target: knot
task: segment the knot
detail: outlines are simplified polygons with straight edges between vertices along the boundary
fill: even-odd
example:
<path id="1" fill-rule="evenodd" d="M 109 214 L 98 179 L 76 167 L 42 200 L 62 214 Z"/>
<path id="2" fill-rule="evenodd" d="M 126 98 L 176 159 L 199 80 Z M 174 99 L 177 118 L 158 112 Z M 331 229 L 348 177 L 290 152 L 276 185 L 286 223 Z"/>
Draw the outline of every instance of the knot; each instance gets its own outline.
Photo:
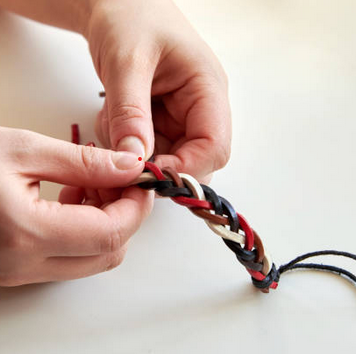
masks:
<path id="1" fill-rule="evenodd" d="M 279 273 L 276 268 L 274 262 L 270 271 L 264 278 L 258 279 L 252 276 L 251 278 L 254 285 L 256 287 L 260 289 L 265 292 L 268 292 L 269 287 L 270 288 L 275 289 L 278 285 L 279 277 Z"/>

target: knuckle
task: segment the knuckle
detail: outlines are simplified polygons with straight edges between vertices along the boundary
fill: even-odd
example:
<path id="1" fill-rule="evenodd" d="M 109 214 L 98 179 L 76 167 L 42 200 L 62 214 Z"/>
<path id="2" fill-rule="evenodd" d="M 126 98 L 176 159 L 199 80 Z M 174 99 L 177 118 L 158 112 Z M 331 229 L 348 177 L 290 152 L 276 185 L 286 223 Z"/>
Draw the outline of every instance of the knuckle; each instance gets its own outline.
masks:
<path id="1" fill-rule="evenodd" d="M 231 148 L 230 143 L 226 144 L 218 143 L 216 146 L 216 152 L 217 150 L 216 157 L 216 158 L 214 162 L 214 170 L 218 170 L 224 167 L 225 167 L 229 160 L 231 152 Z"/>
<path id="2" fill-rule="evenodd" d="M 114 120 L 119 120 L 121 124 L 123 124 L 129 121 L 134 118 L 138 118 L 142 119 L 146 116 L 146 112 L 138 105 L 134 104 L 119 104 L 119 103 L 111 106 L 110 111 L 110 120 L 111 124 Z"/>
<path id="3" fill-rule="evenodd" d="M 125 256 L 126 250 L 124 247 L 117 252 L 113 252 L 106 257 L 106 265 L 105 270 L 108 271 L 109 271 L 119 266 L 123 261 Z"/>
<path id="4" fill-rule="evenodd" d="M 86 173 L 93 174 L 95 171 L 95 165 L 96 157 L 95 148 L 91 146 L 87 146 L 77 145 L 78 153 L 79 157 L 79 161 L 81 161 L 81 163 Z"/>
<path id="5" fill-rule="evenodd" d="M 104 235 L 101 240 L 100 248 L 100 252 L 103 253 L 109 253 L 107 254 L 119 252 L 122 246 L 122 244 L 123 236 L 117 221 L 108 220 L 107 223 L 104 228 L 106 231 Z"/>
<path id="6" fill-rule="evenodd" d="M 141 131 L 143 126 L 146 126 L 147 122 L 148 121 L 144 118 L 149 116 L 149 113 L 145 112 L 139 105 L 131 104 L 115 104 L 110 108 L 109 121 L 110 130 L 111 134 L 110 141 L 112 146 L 116 146 L 121 137 L 127 135 L 131 134 L 132 127 Z"/>
<path id="7" fill-rule="evenodd" d="M 111 232 L 110 232 L 102 239 L 100 248 L 101 253 L 115 253 L 120 251 L 121 247 L 121 242 L 122 238 L 120 232 L 116 230 Z"/>
<path id="8" fill-rule="evenodd" d="M 157 52 L 155 48 L 147 47 L 144 42 L 144 38 L 138 39 L 137 44 L 133 46 L 126 47 L 126 49 L 121 48 L 121 50 L 114 50 L 112 54 L 113 54 L 113 59 L 120 67 L 124 67 L 130 70 L 136 70 L 140 68 L 146 69 L 148 70 L 151 65 L 152 58 L 154 58 L 158 55 L 154 56 L 153 54 Z"/>
<path id="9" fill-rule="evenodd" d="M 0 246 L 2 250 L 6 250 L 8 252 L 17 252 L 21 251 L 24 247 L 25 243 L 23 239 L 20 234 L 16 234 L 14 235 L 10 235 L 1 237 L 0 240 Z"/>
<path id="10" fill-rule="evenodd" d="M 101 50 L 97 61 L 100 77 L 104 83 L 112 83 L 117 74 L 121 74 L 124 69 L 127 72 L 140 70 L 140 72 L 153 71 L 160 57 L 160 46 L 152 45 L 147 46 L 144 39 L 138 39 L 136 43 L 128 46 L 112 45 L 112 43 L 105 43 L 101 46 Z"/>
<path id="11" fill-rule="evenodd" d="M 9 129 L 7 136 L 2 137 L 2 143 L 5 144 L 4 148 L 11 146 L 11 148 L 9 151 L 9 155 L 13 161 L 21 162 L 27 159 L 29 155 L 35 154 L 36 146 L 34 137 L 35 133 L 22 129 Z"/>
<path id="12" fill-rule="evenodd" d="M 145 55 L 143 55 L 143 54 L 139 48 L 139 46 L 120 53 L 123 54 L 119 56 L 119 61 L 132 69 L 138 68 L 143 66 L 146 64 L 147 60 Z"/>

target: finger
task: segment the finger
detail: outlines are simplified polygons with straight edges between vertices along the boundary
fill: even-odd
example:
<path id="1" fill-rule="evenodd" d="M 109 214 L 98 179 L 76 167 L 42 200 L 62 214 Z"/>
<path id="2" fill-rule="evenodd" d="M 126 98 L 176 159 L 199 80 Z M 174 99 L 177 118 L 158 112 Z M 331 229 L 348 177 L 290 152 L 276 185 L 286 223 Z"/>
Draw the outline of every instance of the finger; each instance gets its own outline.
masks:
<path id="1" fill-rule="evenodd" d="M 100 189 L 98 190 L 98 194 L 102 203 L 102 204 L 111 203 L 121 198 L 121 197 L 123 190 L 122 188 L 115 188 L 113 189 Z"/>
<path id="2" fill-rule="evenodd" d="M 146 56 L 134 54 L 128 57 L 116 59 L 109 65 L 110 73 L 104 81 L 107 97 L 109 120 L 109 129 L 111 145 L 114 150 L 127 151 L 134 152 L 145 159 L 150 157 L 153 152 L 154 142 L 153 126 L 151 116 L 151 88 L 154 71 L 155 69 L 152 63 L 149 63 Z"/>
<path id="3" fill-rule="evenodd" d="M 120 230 L 121 243 L 126 243 L 134 232 L 136 232 L 139 226 L 145 218 L 149 215 L 152 210 L 154 201 L 154 191 L 147 191 L 143 190 L 138 187 L 130 187 L 123 190 L 120 199 L 106 206 L 103 210 L 108 216 L 116 222 L 116 229 Z"/>
<path id="4" fill-rule="evenodd" d="M 81 278 L 89 276 L 106 271 L 108 271 L 120 265 L 124 259 L 127 249 L 126 244 L 121 247 L 119 251 L 98 256 L 78 257 L 52 257 L 47 259 L 45 263 L 45 268 L 40 280 L 41 282 L 54 281 L 62 281 Z"/>
<path id="5" fill-rule="evenodd" d="M 84 256 L 99 255 L 105 253 L 116 252 L 129 238 L 136 230 L 152 209 L 153 199 L 151 194 L 136 187 L 130 187 L 125 190 L 122 195 L 122 199 L 110 204 L 102 210 L 91 206 L 81 205 L 65 205 L 54 202 L 50 202 L 43 200 L 38 200 L 35 204 L 34 212 L 31 214 L 36 223 L 36 231 L 38 235 L 38 247 L 46 257 L 57 256 Z"/>
<path id="6" fill-rule="evenodd" d="M 144 165 L 135 154 L 126 152 L 118 152 L 87 146 L 77 145 L 41 135 L 36 133 L 24 131 L 22 139 L 17 136 L 15 138 L 18 144 L 14 144 L 14 146 L 10 153 L 13 155 L 12 160 L 17 172 L 27 176 L 35 181 L 42 180 L 46 180 L 67 185 L 94 188 L 111 188 L 126 185 L 140 174 Z"/>
<path id="7" fill-rule="evenodd" d="M 85 197 L 85 205 L 90 205 L 94 206 L 99 207 L 105 204 L 111 203 L 121 198 L 122 192 L 122 188 L 108 189 L 98 189 L 98 190 L 87 188 L 85 189 L 80 187 L 64 186 L 59 195 L 58 201 L 63 204 L 82 204 Z M 91 203 L 87 203 L 88 200 Z"/>
<path id="8" fill-rule="evenodd" d="M 199 183 L 206 185 L 209 185 L 213 177 L 213 173 L 209 174 L 205 176 L 204 177 L 199 179 Z"/>
<path id="9" fill-rule="evenodd" d="M 59 203 L 66 204 L 81 204 L 84 198 L 84 189 L 80 187 L 64 186 L 60 192 L 58 199 Z"/>
<path id="10" fill-rule="evenodd" d="M 85 199 L 83 203 L 85 205 L 89 205 L 97 207 L 101 207 L 99 206 L 102 205 L 102 203 L 97 189 L 87 188 L 85 188 Z"/>
<path id="11" fill-rule="evenodd" d="M 180 172 L 184 172 L 200 178 L 205 176 L 218 169 L 222 168 L 227 162 L 230 154 L 231 136 L 231 118 L 227 92 L 220 82 L 216 82 L 213 78 L 203 78 L 199 77 L 190 81 L 189 84 L 174 95 L 165 99 L 165 103 L 169 111 L 185 117 L 186 133 L 184 137 L 177 141 L 171 149 L 172 155 L 159 155 L 155 158 L 155 162 L 161 167 L 170 166 Z"/>

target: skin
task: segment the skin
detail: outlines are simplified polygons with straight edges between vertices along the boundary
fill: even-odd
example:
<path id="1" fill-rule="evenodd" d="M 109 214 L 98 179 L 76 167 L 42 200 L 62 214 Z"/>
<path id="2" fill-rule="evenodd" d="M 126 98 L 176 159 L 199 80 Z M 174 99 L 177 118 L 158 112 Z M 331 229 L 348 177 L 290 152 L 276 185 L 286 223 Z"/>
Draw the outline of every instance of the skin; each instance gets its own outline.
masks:
<path id="1" fill-rule="evenodd" d="M 96 129 L 101 142 L 107 147 L 116 148 L 119 140 L 126 136 L 138 136 L 144 143 L 147 158 L 155 151 L 157 155 L 156 163 L 160 166 L 168 165 L 180 172 L 189 173 L 200 179 L 225 165 L 229 157 L 231 128 L 226 75 L 210 49 L 201 39 L 171 1 L 152 0 L 126 1 L 107 1 L 101 2 L 86 31 L 95 67 L 105 87 L 107 94 L 106 102 L 98 117 Z M 126 21 L 109 21 L 108 16 L 116 18 L 124 18 Z M 139 24 L 138 28 L 126 24 Z"/>
<path id="2" fill-rule="evenodd" d="M 0 177 L 1 208 L 0 213 L 0 285 L 5 286 L 12 286 L 30 283 L 72 279 L 90 275 L 113 268 L 122 261 L 125 251 L 125 244 L 151 210 L 154 196 L 136 187 L 117 189 L 118 186 L 125 186 L 142 172 L 143 163 L 139 162 L 135 154 L 81 146 L 48 137 L 29 131 L 5 128 L 0 128 L 0 163 L 3 172 Z M 83 187 L 94 188 L 103 187 L 110 188 L 117 193 L 115 200 L 106 200 L 94 206 L 82 204 L 86 194 Z M 62 191 L 58 202 L 48 201 L 39 198 L 39 183 L 44 180 L 71 185 Z"/>
<path id="3" fill-rule="evenodd" d="M 103 108 L 98 115 L 95 128 L 100 141 L 107 149 L 130 152 L 147 160 L 155 152 L 155 161 L 160 167 L 169 166 L 180 172 L 189 173 L 201 181 L 209 180 L 211 173 L 225 165 L 230 155 L 231 125 L 227 79 L 222 67 L 210 49 L 194 30 L 171 0 L 166 0 L 23 0 L 0 0 L 0 7 L 42 22 L 81 33 L 87 40 L 95 69 L 105 88 L 106 96 Z M 86 147 L 79 147 L 29 132 L 1 129 L 0 133 L 2 166 L 8 173 L 0 187 L 0 193 L 15 207 L 5 211 L 5 202 L 0 207 L 1 230 L 0 237 L 0 285 L 9 286 L 29 283 L 78 278 L 112 268 L 120 263 L 125 252 L 125 244 L 152 208 L 152 195 L 135 188 L 122 188 L 137 177 L 143 168 L 143 162 L 129 170 L 113 169 L 110 163 L 99 167 L 100 155 L 110 160 L 112 151 Z M 48 202 L 38 199 L 39 180 L 51 180 L 68 185 L 62 190 L 58 203 Z M 78 223 L 83 217 L 87 222 Z M 87 153 L 91 157 L 83 160 Z"/>

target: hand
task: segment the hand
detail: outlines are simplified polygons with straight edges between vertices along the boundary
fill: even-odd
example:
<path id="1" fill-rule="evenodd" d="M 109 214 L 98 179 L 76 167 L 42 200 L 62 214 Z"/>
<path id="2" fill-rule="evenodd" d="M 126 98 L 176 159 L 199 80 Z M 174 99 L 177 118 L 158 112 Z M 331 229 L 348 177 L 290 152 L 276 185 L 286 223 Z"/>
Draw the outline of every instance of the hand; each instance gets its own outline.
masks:
<path id="1" fill-rule="evenodd" d="M 87 276 L 113 268 L 121 262 L 125 253 L 125 244 L 151 210 L 153 203 L 153 195 L 136 187 L 123 188 L 116 191 L 115 200 L 106 200 L 101 206 L 81 205 L 84 194 L 81 186 L 92 188 L 112 188 L 126 186 L 142 172 L 143 163 L 138 161 L 137 155 L 76 145 L 27 131 L 4 128 L 0 128 L 0 164 L 2 171 L 0 178 L 0 286 L 13 286 L 32 283 L 72 279 Z M 64 188 L 60 196 L 60 202 L 47 201 L 39 198 L 40 180 L 56 182 L 73 186 Z M 86 204 L 91 204 L 89 198 Z"/>
<path id="2" fill-rule="evenodd" d="M 97 135 L 104 146 L 116 150 L 134 151 L 142 157 L 149 158 L 154 151 L 157 156 L 155 162 L 161 167 L 170 166 L 180 172 L 186 172 L 200 179 L 225 165 L 228 160 L 230 152 L 231 131 L 230 112 L 228 100 L 227 78 L 220 64 L 210 49 L 193 29 L 171 0 L 97 0 L 91 14 L 85 32 L 97 72 L 106 90 L 106 99 L 103 110 L 99 113 L 96 125 Z"/>

